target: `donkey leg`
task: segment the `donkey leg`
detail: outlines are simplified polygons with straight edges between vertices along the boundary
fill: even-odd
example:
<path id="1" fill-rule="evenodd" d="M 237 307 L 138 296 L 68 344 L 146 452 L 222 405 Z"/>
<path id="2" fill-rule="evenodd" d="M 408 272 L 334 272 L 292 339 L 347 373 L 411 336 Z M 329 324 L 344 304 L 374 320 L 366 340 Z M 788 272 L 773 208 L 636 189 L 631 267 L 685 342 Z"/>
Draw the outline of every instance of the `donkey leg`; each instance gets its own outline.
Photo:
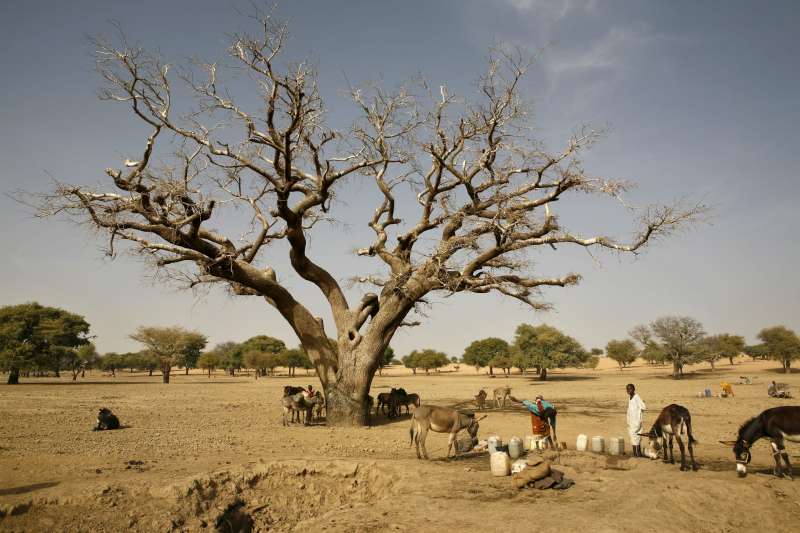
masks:
<path id="1" fill-rule="evenodd" d="M 685 452 L 685 447 L 682 439 L 678 434 L 675 437 L 678 443 L 681 456 L 681 465 L 680 470 L 683 471 L 689 470 L 686 465 Z"/>
<path id="2" fill-rule="evenodd" d="M 691 435 L 688 435 L 688 448 L 692 465 L 692 470 L 696 472 L 699 468 L 694 457 L 693 450 L 693 439 Z"/>
<path id="3" fill-rule="evenodd" d="M 788 454 L 783 446 L 781 448 L 781 456 L 786 466 L 786 470 L 785 474 L 789 479 L 793 479 L 793 469 L 791 464 L 789 460 Z"/>
<path id="4" fill-rule="evenodd" d="M 447 451 L 446 458 L 449 458 L 451 450 L 452 448 L 453 450 L 453 445 L 456 437 L 456 433 L 450 433 L 449 435 L 448 442 L 448 446 Z M 457 456 L 457 448 L 454 453 L 454 457 Z"/>
<path id="5" fill-rule="evenodd" d="M 418 437 L 419 445 L 421 445 L 423 458 L 427 460 L 429 459 L 425 445 L 426 437 L 427 439 L 428 428 L 422 427 L 419 432 Z"/>
<path id="6" fill-rule="evenodd" d="M 663 463 L 669 463 L 669 453 L 668 440 L 666 434 L 660 438 L 662 455 L 663 455 L 662 460 Z"/>
<path id="7" fill-rule="evenodd" d="M 669 460 L 670 464 L 675 464 L 675 454 L 672 449 L 672 435 L 670 435 L 669 438 Z"/>
<path id="8" fill-rule="evenodd" d="M 773 452 L 773 457 L 775 462 L 775 466 L 773 472 L 775 476 L 780 477 L 782 476 L 782 469 L 780 459 L 780 450 L 779 446 L 775 441 L 771 441 L 771 445 Z"/>

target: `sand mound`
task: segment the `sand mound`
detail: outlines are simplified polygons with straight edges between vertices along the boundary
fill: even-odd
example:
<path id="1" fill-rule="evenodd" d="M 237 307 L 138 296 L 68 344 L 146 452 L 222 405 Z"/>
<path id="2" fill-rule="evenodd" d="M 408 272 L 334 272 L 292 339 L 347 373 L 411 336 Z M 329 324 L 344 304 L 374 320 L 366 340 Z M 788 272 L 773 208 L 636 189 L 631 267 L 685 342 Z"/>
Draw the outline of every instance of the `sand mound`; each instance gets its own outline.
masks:
<path id="1" fill-rule="evenodd" d="M 255 463 L 239 469 L 218 471 L 208 475 L 193 477 L 155 491 L 154 495 L 172 500 L 172 523 L 181 528 L 192 530 L 208 527 L 221 532 L 259 530 L 287 531 L 292 529 L 302 522 L 345 507 L 353 507 L 389 497 L 392 493 L 392 477 L 385 468 L 377 469 L 375 464 L 343 461 L 320 462 L 306 461 L 284 461 L 271 463 Z"/>

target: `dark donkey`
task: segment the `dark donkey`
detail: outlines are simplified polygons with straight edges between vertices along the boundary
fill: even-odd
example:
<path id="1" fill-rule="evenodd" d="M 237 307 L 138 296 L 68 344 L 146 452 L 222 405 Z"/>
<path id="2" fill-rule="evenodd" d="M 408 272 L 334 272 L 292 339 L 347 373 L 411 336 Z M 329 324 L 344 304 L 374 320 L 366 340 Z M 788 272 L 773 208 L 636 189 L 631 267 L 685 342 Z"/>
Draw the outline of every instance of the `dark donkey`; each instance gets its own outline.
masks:
<path id="1" fill-rule="evenodd" d="M 770 440 L 775 462 L 774 475 L 779 476 L 785 475 L 792 479 L 792 469 L 783 441 L 800 442 L 800 406 L 782 406 L 765 410 L 757 416 L 747 421 L 739 428 L 737 441 L 719 441 L 724 444 L 733 444 L 733 450 L 737 465 L 737 473 L 741 478 L 747 475 L 747 465 L 751 460 L 750 448 L 758 439 L 765 438 Z M 782 458 L 786 465 L 786 472 L 782 468 L 780 460 Z"/>
<path id="2" fill-rule="evenodd" d="M 649 437 L 651 443 L 647 454 L 652 458 L 656 458 L 659 448 L 663 448 L 663 461 L 674 464 L 673 439 L 677 440 L 681 455 L 681 471 L 688 470 L 685 458 L 685 450 L 682 435 L 685 434 L 693 470 L 697 471 L 698 467 L 693 452 L 693 445 L 697 442 L 692 435 L 691 416 L 687 408 L 676 404 L 670 404 L 663 409 L 649 432 L 641 435 Z"/>

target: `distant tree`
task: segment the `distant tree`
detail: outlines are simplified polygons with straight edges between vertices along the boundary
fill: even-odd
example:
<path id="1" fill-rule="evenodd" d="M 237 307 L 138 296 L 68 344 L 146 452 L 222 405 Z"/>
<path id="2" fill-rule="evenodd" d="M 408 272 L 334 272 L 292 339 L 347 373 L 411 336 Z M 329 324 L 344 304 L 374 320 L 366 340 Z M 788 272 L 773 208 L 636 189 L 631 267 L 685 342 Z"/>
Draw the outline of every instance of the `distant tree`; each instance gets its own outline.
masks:
<path id="1" fill-rule="evenodd" d="M 547 380 L 547 370 L 553 368 L 580 367 L 589 359 L 589 353 L 582 347 L 578 341 L 555 328 L 544 324 L 537 326 L 522 324 L 516 328 L 514 349 L 519 351 L 526 359 L 528 367 L 532 367 L 536 369 L 541 380 Z"/>
<path id="2" fill-rule="evenodd" d="M 129 337 L 144 345 L 150 356 L 157 360 L 161 369 L 163 383 L 168 384 L 170 380 L 171 367 L 177 364 L 184 358 L 189 347 L 197 343 L 201 336 L 205 344 L 205 338 L 202 334 L 187 330 L 179 326 L 165 327 L 149 327 L 141 326 Z"/>
<path id="3" fill-rule="evenodd" d="M 304 361 L 308 358 L 304 351 L 298 348 L 290 349 L 285 350 L 279 354 L 278 359 L 280 366 L 286 367 L 290 376 L 294 376 L 296 368 L 303 367 Z"/>
<path id="4" fill-rule="evenodd" d="M 430 349 L 425 349 L 412 351 L 409 357 L 411 357 L 416 364 L 416 367 L 421 368 L 428 374 L 431 369 L 437 369 L 449 365 L 449 359 L 445 353 Z"/>
<path id="5" fill-rule="evenodd" d="M 91 368 L 97 364 L 99 360 L 99 356 L 93 343 L 89 343 L 78 347 L 65 349 L 65 353 L 63 359 L 65 365 L 71 372 L 73 381 L 77 380 L 78 375 L 84 373 L 86 369 Z"/>
<path id="6" fill-rule="evenodd" d="M 213 371 L 220 365 L 220 361 L 218 353 L 214 351 L 208 351 L 201 354 L 197 362 L 197 366 L 202 369 L 206 370 L 209 378 L 211 377 Z"/>
<path id="7" fill-rule="evenodd" d="M 190 369 L 197 367 L 197 362 L 203 350 L 207 344 L 207 337 L 201 333 L 195 332 L 187 332 L 184 342 L 184 347 L 178 359 L 177 364 L 184 367 L 187 376 Z"/>
<path id="8" fill-rule="evenodd" d="M 600 357 L 603 356 L 604 352 L 605 351 L 601 348 L 596 347 L 591 349 L 589 353 L 592 355 Z"/>
<path id="9" fill-rule="evenodd" d="M 621 370 L 635 361 L 638 351 L 634 342 L 630 340 L 612 340 L 607 343 L 605 351 L 608 357 L 617 362 Z"/>
<path id="10" fill-rule="evenodd" d="M 783 370 L 786 374 L 791 371 L 791 362 L 800 356 L 800 339 L 794 331 L 784 326 L 776 326 L 763 329 L 757 335 L 758 339 L 762 341 L 764 347 L 764 351 L 773 359 L 781 362 Z"/>
<path id="11" fill-rule="evenodd" d="M 757 345 L 749 345 L 744 348 L 744 353 L 753 358 L 754 361 L 758 359 L 768 359 L 768 353 L 764 344 L 759 344 Z"/>
<path id="12" fill-rule="evenodd" d="M 510 373 L 510 369 L 515 366 L 511 356 L 507 354 L 498 354 L 491 359 L 488 363 L 490 367 L 494 367 L 499 368 L 503 370 L 504 374 L 508 375 Z"/>
<path id="13" fill-rule="evenodd" d="M 110 372 L 112 376 L 116 376 L 116 370 L 122 368 L 123 368 L 123 358 L 118 354 L 114 352 L 108 352 L 99 358 L 98 366 L 102 371 Z"/>
<path id="14" fill-rule="evenodd" d="M 391 364 L 395 357 L 395 353 L 393 349 L 389 346 L 387 346 L 384 351 L 382 356 L 378 364 L 378 369 L 379 375 L 382 375 L 382 369 L 387 366 Z"/>
<path id="15" fill-rule="evenodd" d="M 219 362 L 219 368 L 223 368 L 228 373 L 232 376 L 235 375 L 235 371 L 241 368 L 243 364 L 243 352 L 240 344 L 232 341 L 228 341 L 216 345 L 212 351 L 215 353 Z"/>
<path id="16" fill-rule="evenodd" d="M 407 355 L 402 358 L 402 362 L 406 368 L 411 369 L 413 374 L 416 375 L 416 371 L 419 366 L 417 356 L 418 352 L 414 351 Z"/>
<path id="17" fill-rule="evenodd" d="M 24 369 L 29 370 L 35 368 L 50 368 L 58 377 L 63 358 L 68 354 L 70 349 L 75 349 L 89 342 L 88 335 L 90 327 L 83 317 L 58 308 L 42 306 L 36 302 L 18 305 L 0 307 L 0 369 L 9 372 L 7 384 L 15 384 L 19 382 L 20 371 Z"/>
<path id="18" fill-rule="evenodd" d="M 712 372 L 714 370 L 716 361 L 722 358 L 727 358 L 732 366 L 734 363 L 734 358 L 743 352 L 746 345 L 743 337 L 735 335 L 725 334 L 719 334 L 707 337 L 701 342 L 701 357 L 711 365 Z"/>
<path id="19" fill-rule="evenodd" d="M 671 361 L 673 365 L 673 379 L 679 379 L 683 376 L 683 365 L 696 362 L 702 358 L 703 347 L 702 342 L 706 335 L 700 322 L 690 317 L 680 316 L 667 316 L 656 319 L 648 326 L 638 326 L 632 330 L 631 335 L 642 343 L 645 350 L 652 350 L 658 354 L 663 354 L 665 360 Z"/>
<path id="20" fill-rule="evenodd" d="M 489 367 L 489 374 L 493 376 L 493 366 L 489 363 L 495 356 L 506 356 L 510 355 L 510 346 L 505 340 L 498 338 L 491 337 L 485 339 L 474 341 L 466 348 L 462 358 L 463 363 L 474 366 L 478 372 L 481 367 Z"/>
<path id="21" fill-rule="evenodd" d="M 232 368 L 238 369 L 243 365 L 255 369 L 256 377 L 260 375 L 266 375 L 267 366 L 252 367 L 252 361 L 258 361 L 279 360 L 278 366 L 282 365 L 279 356 L 287 350 L 287 348 L 284 342 L 276 338 L 264 335 L 259 335 L 250 338 L 240 344 L 233 347 L 229 356 L 229 362 Z M 252 359 L 249 364 L 243 357 L 248 352 L 256 352 L 274 355 L 273 359 L 265 358 L 260 358 Z M 294 363 L 295 359 L 291 357 L 286 361 Z"/>
<path id="22" fill-rule="evenodd" d="M 599 356 L 595 355 L 590 355 L 588 359 L 586 361 L 582 366 L 585 368 L 592 369 L 596 369 L 599 365 L 600 360 Z"/>

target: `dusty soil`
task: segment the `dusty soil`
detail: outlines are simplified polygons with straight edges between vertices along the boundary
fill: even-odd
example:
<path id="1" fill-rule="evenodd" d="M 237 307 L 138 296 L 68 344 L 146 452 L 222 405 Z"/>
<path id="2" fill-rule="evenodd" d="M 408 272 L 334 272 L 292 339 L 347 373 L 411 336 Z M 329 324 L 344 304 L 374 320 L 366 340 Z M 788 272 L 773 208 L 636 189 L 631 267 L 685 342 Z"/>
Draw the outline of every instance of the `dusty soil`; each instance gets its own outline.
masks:
<path id="1" fill-rule="evenodd" d="M 669 369 L 638 366 L 621 372 L 605 361 L 599 370 L 553 371 L 546 383 L 529 374 L 493 378 L 462 366 L 459 372 L 412 376 L 404 369 L 390 369 L 374 381 L 373 395 L 396 385 L 420 394 L 425 403 L 465 407 L 480 388 L 491 389 L 507 382 L 518 399 L 541 393 L 559 408 L 559 439 L 569 444 L 558 466 L 577 483 L 567 491 L 513 490 L 509 478 L 491 477 L 487 454 L 472 453 L 455 460 L 444 460 L 446 436 L 432 433 L 427 444 L 433 461 L 418 461 L 409 445 L 408 416 L 392 422 L 377 416 L 373 428 L 282 427 L 279 402 L 284 384 L 318 384 L 313 376 L 261 378 L 177 374 L 170 385 L 161 385 L 159 376 L 119 374 L 115 379 L 94 374 L 74 383 L 65 379 L 26 379 L 19 387 L 0 385 L 0 515 L 0 531 L 240 531 L 317 531 L 575 531 L 796 531 L 800 518 L 800 482 L 771 477 L 772 458 L 764 441 L 754 447 L 751 474 L 745 480 L 736 478 L 731 450 L 716 441 L 733 438 L 740 423 L 766 408 L 794 401 L 768 399 L 765 388 L 772 378 L 789 383 L 800 393 L 800 374 L 777 374 L 774 362 L 723 364 L 713 373 L 699 368 L 679 382 L 668 379 Z M 647 425 L 664 405 L 675 402 L 687 406 L 692 414 L 701 471 L 688 473 L 660 462 L 574 452 L 577 434 L 625 436 L 626 383 L 634 382 L 648 406 Z M 480 435 L 523 436 L 529 431 L 528 417 L 518 406 L 489 410 Z M 738 382 L 738 375 L 756 376 L 754 386 L 734 386 L 735 399 L 697 398 L 697 392 L 710 385 L 718 393 L 720 381 Z M 117 431 L 91 432 L 95 414 L 101 405 L 112 409 L 127 427 Z"/>

